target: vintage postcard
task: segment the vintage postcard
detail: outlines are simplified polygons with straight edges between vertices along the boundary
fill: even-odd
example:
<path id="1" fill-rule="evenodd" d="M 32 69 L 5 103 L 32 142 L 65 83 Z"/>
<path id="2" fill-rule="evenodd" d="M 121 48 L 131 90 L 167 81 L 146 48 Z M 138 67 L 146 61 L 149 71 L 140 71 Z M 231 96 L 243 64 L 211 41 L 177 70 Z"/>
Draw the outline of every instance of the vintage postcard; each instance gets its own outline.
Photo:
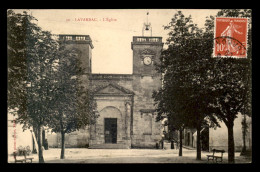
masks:
<path id="1" fill-rule="evenodd" d="M 251 86 L 251 53 L 252 49 L 251 32 L 251 9 L 245 9 L 76 9 L 7 9 L 8 88 L 8 163 L 152 163 L 251 163 L 252 141 Z"/>

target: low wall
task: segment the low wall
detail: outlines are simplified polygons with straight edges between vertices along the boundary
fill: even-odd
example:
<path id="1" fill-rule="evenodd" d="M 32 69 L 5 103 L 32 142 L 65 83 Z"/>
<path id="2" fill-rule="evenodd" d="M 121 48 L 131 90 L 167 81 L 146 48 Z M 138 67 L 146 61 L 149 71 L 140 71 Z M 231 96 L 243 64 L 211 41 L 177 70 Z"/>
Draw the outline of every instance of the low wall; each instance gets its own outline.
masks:
<path id="1" fill-rule="evenodd" d="M 89 129 L 87 128 L 85 129 L 81 129 L 78 131 L 73 132 L 68 134 L 65 134 L 65 147 L 68 148 L 79 148 L 88 147 L 89 145 Z M 59 133 L 55 133 L 47 132 L 46 135 L 46 137 L 48 141 L 48 146 L 51 148 L 60 148 L 61 146 L 61 134 Z"/>

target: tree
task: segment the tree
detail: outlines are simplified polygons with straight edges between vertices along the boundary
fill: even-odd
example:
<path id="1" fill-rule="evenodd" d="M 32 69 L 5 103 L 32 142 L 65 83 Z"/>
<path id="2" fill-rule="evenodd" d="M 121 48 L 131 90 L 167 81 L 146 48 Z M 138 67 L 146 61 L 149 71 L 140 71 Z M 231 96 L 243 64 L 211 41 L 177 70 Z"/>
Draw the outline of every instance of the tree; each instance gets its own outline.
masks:
<path id="1" fill-rule="evenodd" d="M 168 123 L 169 128 L 178 130 L 179 132 L 179 156 L 182 156 L 182 135 L 185 125 L 185 119 L 186 117 L 181 108 L 175 108 L 182 103 L 178 102 L 180 101 L 175 101 L 178 99 L 173 99 L 172 94 L 172 90 L 166 89 L 163 87 L 157 91 L 153 92 L 153 98 L 157 105 L 157 109 L 156 110 L 157 112 L 156 121 L 164 120 L 162 119 L 167 118 L 168 120 L 167 125 Z"/>
<path id="2" fill-rule="evenodd" d="M 94 111 L 96 106 L 92 96 L 91 91 L 88 87 L 88 80 L 85 79 L 86 82 L 84 82 L 84 78 L 82 76 L 84 70 L 81 66 L 77 51 L 73 50 L 66 50 L 62 45 L 58 53 L 59 59 L 52 77 L 55 81 L 54 86 L 55 89 L 52 93 L 54 98 L 52 105 L 53 112 L 49 117 L 48 127 L 52 128 L 52 132 L 60 132 L 61 136 L 61 154 L 60 158 L 63 159 L 65 158 L 65 134 L 70 133 L 95 122 L 96 117 L 97 117 Z"/>
<path id="3" fill-rule="evenodd" d="M 203 125 L 207 124 L 208 122 L 217 123 L 216 119 L 211 114 L 209 110 L 207 96 L 207 87 L 208 83 L 206 79 L 208 76 L 207 70 L 210 53 L 207 51 L 209 43 L 202 40 L 203 37 L 202 30 L 197 27 L 192 21 L 191 16 L 185 17 L 180 10 L 172 19 L 168 26 L 164 28 L 170 30 L 168 40 L 167 38 L 168 49 L 164 50 L 160 59 L 161 63 L 156 69 L 163 74 L 163 87 L 159 91 L 155 92 L 153 96 L 157 105 L 158 115 L 166 113 L 168 117 L 176 120 L 169 120 L 182 131 L 181 127 L 193 127 L 197 129 L 197 159 L 200 160 L 201 156 L 200 132 Z M 211 120 L 206 120 L 206 117 Z"/>
<path id="4" fill-rule="evenodd" d="M 209 97 L 211 97 L 209 102 L 212 108 L 212 112 L 217 116 L 219 120 L 224 122 L 227 127 L 228 131 L 228 159 L 229 163 L 234 163 L 235 161 L 234 155 L 235 147 L 233 132 L 234 120 L 236 119 L 239 112 L 251 116 L 251 51 L 252 47 L 251 42 L 251 27 L 249 27 L 248 34 L 248 55 L 246 59 L 220 58 L 212 59 L 209 72 L 209 86 L 210 92 Z M 251 17 L 251 10 L 241 10 L 235 9 L 233 10 L 222 10 L 217 13 L 217 17 L 219 16 L 232 17 Z M 205 35 L 213 39 L 214 31 L 214 17 L 210 16 L 205 25 L 206 27 L 206 31 Z"/>
<path id="5" fill-rule="evenodd" d="M 55 59 L 58 45 L 56 41 L 53 40 L 51 33 L 43 30 L 35 24 L 36 19 L 32 16 L 27 14 L 27 12 L 23 12 L 23 14 L 15 14 L 12 10 L 8 10 L 7 22 L 8 26 L 8 30 L 7 34 L 8 40 L 8 109 L 14 111 L 18 116 L 16 121 L 22 124 L 24 129 L 32 127 L 37 129 L 39 163 L 43 163 L 44 161 L 42 149 L 42 142 L 41 138 L 42 134 L 42 127 L 46 125 L 46 120 L 48 116 L 52 98 L 50 95 L 52 87 L 51 82 L 52 80 L 50 76 L 53 62 Z"/>
<path id="6" fill-rule="evenodd" d="M 241 153 L 241 155 L 244 155 L 245 154 L 247 150 L 246 149 L 246 136 L 248 131 L 248 127 L 249 127 L 247 123 L 246 117 L 246 113 L 245 115 L 244 113 L 243 118 L 241 122 L 242 127 L 242 131 L 243 145 Z"/>

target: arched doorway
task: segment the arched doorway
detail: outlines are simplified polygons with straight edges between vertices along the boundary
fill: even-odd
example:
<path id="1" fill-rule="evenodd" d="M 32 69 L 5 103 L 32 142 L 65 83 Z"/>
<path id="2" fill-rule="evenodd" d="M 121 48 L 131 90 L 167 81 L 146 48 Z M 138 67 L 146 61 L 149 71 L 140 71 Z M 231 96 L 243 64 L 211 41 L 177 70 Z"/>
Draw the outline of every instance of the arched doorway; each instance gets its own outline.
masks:
<path id="1" fill-rule="evenodd" d="M 100 111 L 100 116 L 102 123 L 103 121 L 104 135 L 104 143 L 109 144 L 116 144 L 118 140 L 122 134 L 122 115 L 119 109 L 115 107 L 111 106 L 107 106 Z"/>

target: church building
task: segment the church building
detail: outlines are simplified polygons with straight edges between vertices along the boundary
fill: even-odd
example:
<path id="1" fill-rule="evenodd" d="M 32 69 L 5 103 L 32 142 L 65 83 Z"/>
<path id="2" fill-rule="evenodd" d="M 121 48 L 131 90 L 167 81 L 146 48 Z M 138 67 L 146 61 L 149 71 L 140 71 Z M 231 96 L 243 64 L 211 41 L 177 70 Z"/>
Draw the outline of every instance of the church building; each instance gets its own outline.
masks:
<path id="1" fill-rule="evenodd" d="M 162 126 L 161 122 L 156 122 L 156 118 L 154 102 L 152 96 L 153 90 L 158 90 L 161 86 L 161 75 L 155 69 L 155 64 L 159 63 L 159 59 L 163 46 L 162 37 L 152 37 L 151 23 L 146 22 L 144 25 L 142 36 L 133 36 L 133 40 L 129 46 L 133 52 L 133 74 L 98 74 L 92 73 L 91 67 L 92 63 L 92 50 L 94 48 L 90 35 L 59 35 L 59 40 L 61 44 L 65 45 L 66 49 L 77 51 L 83 66 L 87 69 L 82 77 L 95 93 L 94 98 L 97 104 L 97 112 L 99 115 L 95 124 L 75 132 L 65 135 L 65 147 L 78 147 L 101 148 L 154 148 L 162 136 Z M 47 136 L 49 147 L 60 147 L 61 142 L 60 133 L 55 134 L 47 131 Z"/>

